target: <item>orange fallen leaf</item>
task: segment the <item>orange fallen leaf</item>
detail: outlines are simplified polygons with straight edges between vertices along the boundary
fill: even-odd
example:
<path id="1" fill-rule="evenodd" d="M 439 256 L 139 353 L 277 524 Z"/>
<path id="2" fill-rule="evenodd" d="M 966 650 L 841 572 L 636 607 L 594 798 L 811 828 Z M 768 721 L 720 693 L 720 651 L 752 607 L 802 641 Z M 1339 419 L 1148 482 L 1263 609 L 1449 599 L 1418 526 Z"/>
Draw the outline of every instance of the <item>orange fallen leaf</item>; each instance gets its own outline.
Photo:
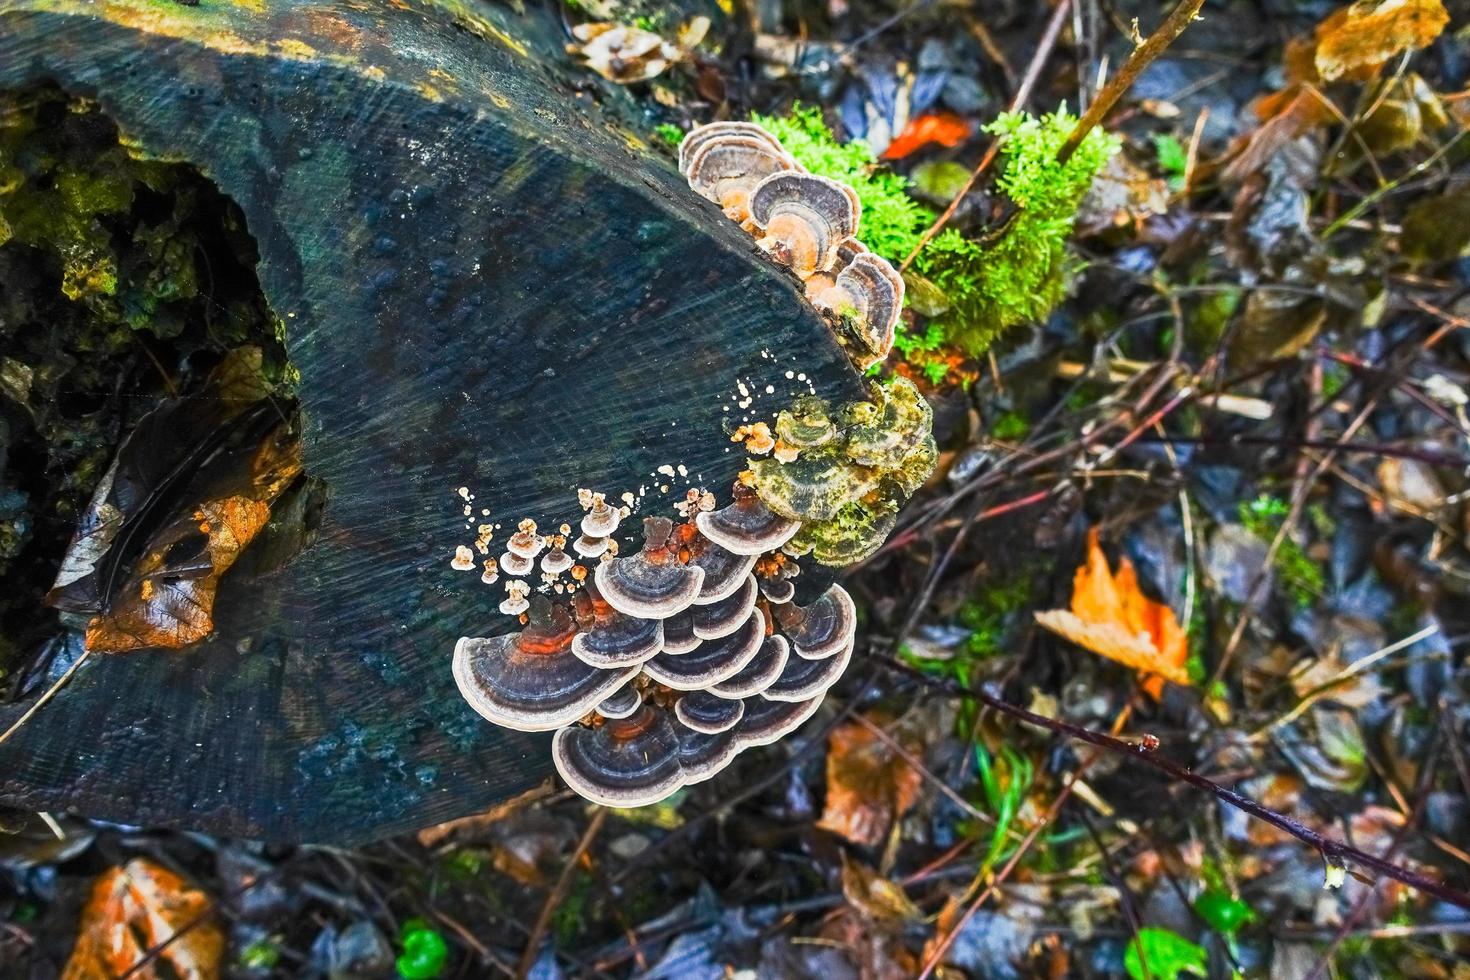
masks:
<path id="1" fill-rule="evenodd" d="M 1089 533 L 1087 558 L 1076 571 L 1071 609 L 1035 613 L 1038 624 L 1093 652 L 1113 660 L 1145 675 L 1144 687 L 1155 699 L 1161 695 L 1163 680 L 1188 686 L 1186 637 L 1170 607 L 1145 597 L 1139 588 L 1135 570 L 1127 557 L 1122 557 L 1116 577 L 1111 571 L 1094 527 Z"/>
<path id="2" fill-rule="evenodd" d="M 906 813 L 917 800 L 922 776 L 866 726 L 857 722 L 849 722 L 834 729 L 829 737 L 827 764 L 827 790 L 824 811 L 818 826 L 861 846 L 878 846 L 885 840 L 894 820 Z"/>
<path id="3" fill-rule="evenodd" d="M 889 160 L 902 159 L 932 142 L 947 147 L 957 146 L 970 136 L 972 129 L 970 122 L 953 113 L 942 112 L 925 114 L 912 119 L 883 152 L 882 159 Z"/>
<path id="4" fill-rule="evenodd" d="M 133 970 L 149 949 L 169 941 L 152 961 L 130 974 L 136 980 L 161 980 L 164 976 L 189 980 L 210 980 L 219 976 L 225 936 L 213 918 L 213 905 L 205 894 L 191 888 L 182 878 L 156 863 L 136 858 L 125 866 L 111 868 L 97 879 L 82 913 L 77 942 L 62 974 L 62 980 L 115 980 Z"/>
<path id="5" fill-rule="evenodd" d="M 1319 24 L 1315 32 L 1316 43 L 1315 64 L 1317 72 L 1325 82 L 1344 78 L 1362 80 L 1373 76 L 1384 63 L 1406 51 L 1423 48 L 1436 39 L 1449 21 L 1449 16 L 1440 0 L 1360 0 L 1334 12 Z"/>

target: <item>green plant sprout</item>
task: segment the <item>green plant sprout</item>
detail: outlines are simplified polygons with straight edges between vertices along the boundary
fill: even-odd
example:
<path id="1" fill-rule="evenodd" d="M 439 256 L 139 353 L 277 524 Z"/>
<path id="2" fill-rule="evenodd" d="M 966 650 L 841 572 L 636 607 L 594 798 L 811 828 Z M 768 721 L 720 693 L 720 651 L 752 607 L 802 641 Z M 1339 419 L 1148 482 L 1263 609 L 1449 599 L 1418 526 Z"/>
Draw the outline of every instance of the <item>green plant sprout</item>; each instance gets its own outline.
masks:
<path id="1" fill-rule="evenodd" d="M 668 123 L 662 123 L 654 127 L 655 134 L 673 147 L 677 147 L 683 140 L 685 133 L 679 126 Z"/>
<path id="2" fill-rule="evenodd" d="M 1278 549 L 1272 566 L 1297 608 L 1309 607 L 1326 589 L 1324 571 L 1291 536 L 1286 536 Z M 1243 502 L 1238 509 L 1241 522 L 1252 535 L 1269 544 L 1275 537 L 1290 511 L 1288 504 L 1280 498 L 1262 494 L 1254 500 Z"/>
<path id="3" fill-rule="evenodd" d="M 1203 947 L 1166 928 L 1145 927 L 1138 930 L 1137 936 L 1130 941 L 1126 950 L 1124 964 L 1129 976 L 1135 980 L 1178 980 L 1181 974 L 1188 973 L 1203 977 L 1207 975 L 1207 954 Z"/>

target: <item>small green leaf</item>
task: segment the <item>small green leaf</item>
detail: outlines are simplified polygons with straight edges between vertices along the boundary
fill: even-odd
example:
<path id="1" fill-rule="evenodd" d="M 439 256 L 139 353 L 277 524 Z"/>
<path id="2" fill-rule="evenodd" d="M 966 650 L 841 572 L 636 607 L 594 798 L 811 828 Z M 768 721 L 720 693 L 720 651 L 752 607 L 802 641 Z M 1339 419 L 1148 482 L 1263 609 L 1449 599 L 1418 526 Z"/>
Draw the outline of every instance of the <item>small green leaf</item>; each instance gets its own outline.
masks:
<path id="1" fill-rule="evenodd" d="M 1177 980 L 1181 974 L 1187 972 L 1205 976 L 1207 971 L 1207 953 L 1202 947 L 1167 929 L 1155 927 L 1146 927 L 1139 930 L 1137 937 L 1130 942 L 1125 953 L 1125 967 L 1132 980 Z M 1148 966 L 1145 973 L 1144 962 Z"/>
<path id="2" fill-rule="evenodd" d="M 666 123 L 655 126 L 655 133 L 671 145 L 676 147 L 680 145 L 683 139 L 685 134 L 677 125 Z"/>
<path id="3" fill-rule="evenodd" d="M 1185 148 L 1177 138 L 1169 134 L 1154 134 L 1153 140 L 1159 166 L 1168 175 L 1183 175 L 1187 165 L 1187 154 Z"/>
<path id="4" fill-rule="evenodd" d="M 1222 891 L 1205 891 L 1194 903 L 1195 910 L 1207 924 L 1219 932 L 1227 934 L 1233 933 L 1243 925 L 1255 918 L 1255 912 L 1247 903 Z"/>
<path id="5" fill-rule="evenodd" d="M 448 957 L 448 947 L 442 935 L 423 919 L 416 918 L 405 921 L 400 932 L 400 942 L 403 952 L 396 960 L 396 966 L 400 977 L 406 980 L 432 980 L 440 975 L 444 968 Z"/>

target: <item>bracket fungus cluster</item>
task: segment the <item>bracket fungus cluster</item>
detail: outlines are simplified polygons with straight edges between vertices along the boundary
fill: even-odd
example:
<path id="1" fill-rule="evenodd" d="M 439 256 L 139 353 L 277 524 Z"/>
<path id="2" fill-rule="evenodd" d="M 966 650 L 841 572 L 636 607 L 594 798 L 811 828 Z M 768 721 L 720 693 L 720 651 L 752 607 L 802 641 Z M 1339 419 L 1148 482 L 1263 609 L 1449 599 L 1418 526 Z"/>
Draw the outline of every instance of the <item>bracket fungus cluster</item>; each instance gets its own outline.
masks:
<path id="1" fill-rule="evenodd" d="M 860 370 L 882 360 L 891 349 L 904 295 L 903 279 L 886 260 L 868 250 L 857 237 L 862 209 L 855 191 L 843 183 L 807 172 L 762 126 L 746 122 L 714 122 L 689 131 L 679 147 L 679 170 L 694 191 L 720 206 L 726 215 L 755 237 L 760 248 L 803 280 L 807 300 L 828 319 L 839 341 Z"/>
<path id="2" fill-rule="evenodd" d="M 641 548 L 619 557 L 605 545 L 619 525 L 619 512 L 598 495 L 584 495 L 583 536 L 601 541 L 593 573 L 564 595 L 517 593 L 526 608 L 522 630 L 489 638 L 460 638 L 453 656 L 453 673 L 464 698 L 479 714 L 498 725 L 522 731 L 554 731 L 553 763 L 569 785 L 588 799 L 611 806 L 642 806 L 721 771 L 744 748 L 771 743 L 809 718 L 846 668 L 855 647 L 856 609 L 843 588 L 833 584 L 807 605 L 798 605 L 791 580 L 798 566 L 780 551 L 800 532 L 800 522 L 774 514 L 749 487 L 737 483 L 733 501 L 723 508 L 695 509 L 687 521 L 645 517 Z M 527 550 L 524 541 L 507 550 L 507 556 Z M 534 535 L 534 525 L 527 520 L 519 533 Z"/>

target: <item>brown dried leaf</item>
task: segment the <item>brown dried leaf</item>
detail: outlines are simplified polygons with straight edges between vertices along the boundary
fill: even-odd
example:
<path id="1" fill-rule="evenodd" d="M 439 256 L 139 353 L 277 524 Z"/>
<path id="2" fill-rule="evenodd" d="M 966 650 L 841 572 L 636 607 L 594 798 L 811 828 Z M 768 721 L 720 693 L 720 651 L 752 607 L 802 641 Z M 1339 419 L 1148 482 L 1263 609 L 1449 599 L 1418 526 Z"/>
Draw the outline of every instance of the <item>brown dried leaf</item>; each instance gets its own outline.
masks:
<path id="1" fill-rule="evenodd" d="M 858 845 L 872 847 L 882 844 L 896 818 L 901 817 L 917 801 L 922 775 L 861 723 L 851 722 L 838 727 L 830 734 L 827 761 L 827 791 L 824 811 L 818 827 L 833 832 Z"/>
<path id="2" fill-rule="evenodd" d="M 1436 39 L 1448 23 L 1449 17 L 1440 0 L 1360 0 L 1328 16 L 1316 29 L 1315 68 L 1324 81 L 1370 78 L 1385 63 L 1405 51 L 1423 48 Z"/>
<path id="3" fill-rule="evenodd" d="M 148 950 L 169 940 L 154 960 L 130 974 L 136 980 L 162 980 L 165 976 L 189 980 L 208 980 L 219 976 L 225 936 L 213 919 L 213 906 L 206 894 L 190 888 L 182 878 L 153 862 L 136 858 L 123 867 L 114 867 L 99 877 L 83 910 L 77 942 L 62 975 L 62 980 L 116 980 L 131 971 Z"/>
<path id="4" fill-rule="evenodd" d="M 922 918 L 922 912 L 909 898 L 900 885 L 880 875 L 871 869 L 850 859 L 844 853 L 841 879 L 843 892 L 849 903 L 870 918 L 894 922 L 917 921 Z"/>

